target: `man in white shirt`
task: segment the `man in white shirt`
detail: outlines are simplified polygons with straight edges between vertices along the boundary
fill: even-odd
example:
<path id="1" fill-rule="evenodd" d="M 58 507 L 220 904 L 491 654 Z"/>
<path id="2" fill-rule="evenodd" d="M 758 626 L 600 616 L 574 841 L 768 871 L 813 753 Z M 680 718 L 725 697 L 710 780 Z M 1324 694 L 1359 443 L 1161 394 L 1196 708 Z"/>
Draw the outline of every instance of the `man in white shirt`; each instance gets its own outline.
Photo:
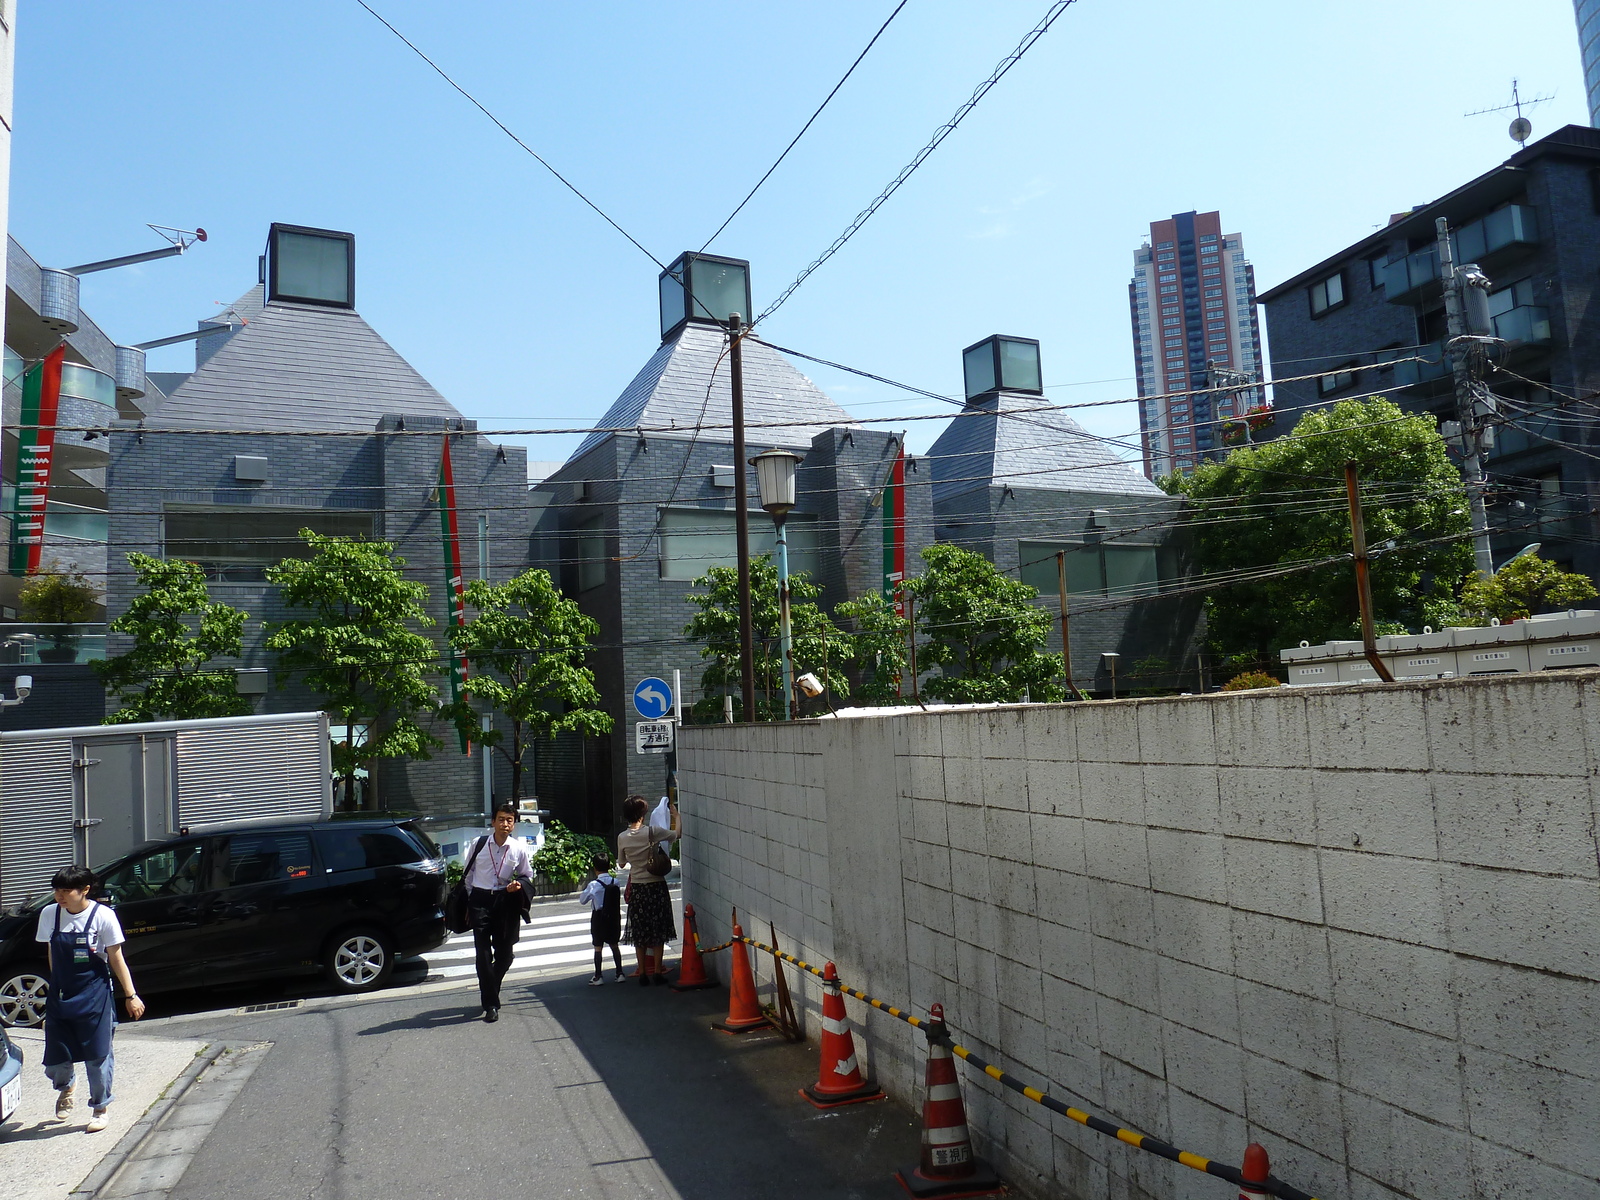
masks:
<path id="1" fill-rule="evenodd" d="M 527 842 L 511 835 L 517 820 L 516 806 L 509 800 L 495 805 L 492 821 L 492 834 L 475 840 L 468 852 L 465 879 L 473 925 L 476 955 L 475 961 L 484 1021 L 492 1023 L 498 1020 L 500 987 L 513 959 L 513 949 L 519 937 L 524 894 L 524 879 L 531 887 L 533 872 Z"/>

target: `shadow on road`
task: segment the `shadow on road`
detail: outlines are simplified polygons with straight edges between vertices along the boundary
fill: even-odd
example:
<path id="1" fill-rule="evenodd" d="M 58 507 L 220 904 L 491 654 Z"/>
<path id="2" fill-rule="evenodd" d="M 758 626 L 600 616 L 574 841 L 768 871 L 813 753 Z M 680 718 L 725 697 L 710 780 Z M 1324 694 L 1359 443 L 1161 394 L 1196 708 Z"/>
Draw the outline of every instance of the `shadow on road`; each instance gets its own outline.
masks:
<path id="1" fill-rule="evenodd" d="M 587 1061 L 679 1194 L 687 1198 L 800 1196 L 837 1198 L 904 1197 L 892 1172 L 917 1161 L 921 1130 L 914 1115 L 889 1100 L 820 1112 L 799 1097 L 798 1088 L 817 1079 L 817 1048 L 790 1044 L 773 1034 L 725 1035 L 710 1028 L 711 1021 L 726 1014 L 726 993 L 720 990 L 677 993 L 662 987 L 643 989 L 630 985 L 590 988 L 582 977 L 537 982 L 508 993 L 507 1001 L 515 1004 L 517 991 L 540 1002 Z"/>

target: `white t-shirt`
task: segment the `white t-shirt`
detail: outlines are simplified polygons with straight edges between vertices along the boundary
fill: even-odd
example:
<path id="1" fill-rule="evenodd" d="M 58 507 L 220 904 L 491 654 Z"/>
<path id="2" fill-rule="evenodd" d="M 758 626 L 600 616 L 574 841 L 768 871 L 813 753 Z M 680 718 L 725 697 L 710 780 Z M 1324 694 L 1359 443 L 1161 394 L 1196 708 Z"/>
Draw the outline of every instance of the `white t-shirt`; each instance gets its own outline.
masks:
<path id="1" fill-rule="evenodd" d="M 60 908 L 60 932 L 73 934 L 88 931 L 90 948 L 104 961 L 108 961 L 108 947 L 123 944 L 126 939 L 117 917 L 111 908 L 104 904 L 92 901 L 84 910 L 76 914 Z M 36 942 L 49 943 L 56 928 L 57 903 L 50 903 L 41 910 L 36 931 Z"/>
<path id="2" fill-rule="evenodd" d="M 592 907 L 597 912 L 603 907 L 605 892 L 605 884 L 619 885 L 619 881 L 608 872 L 600 875 L 595 879 L 588 882 L 580 895 L 578 903 L 582 906 Z"/>

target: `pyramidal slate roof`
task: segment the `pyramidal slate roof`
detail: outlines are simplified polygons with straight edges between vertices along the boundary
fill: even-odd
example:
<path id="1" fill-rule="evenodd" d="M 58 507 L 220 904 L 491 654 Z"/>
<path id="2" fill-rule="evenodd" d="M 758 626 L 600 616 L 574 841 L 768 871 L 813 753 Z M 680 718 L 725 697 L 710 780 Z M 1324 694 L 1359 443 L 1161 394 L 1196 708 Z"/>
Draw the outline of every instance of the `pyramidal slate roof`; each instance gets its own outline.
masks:
<path id="1" fill-rule="evenodd" d="M 570 457 L 569 462 L 603 441 L 611 428 L 641 428 L 657 430 L 652 436 L 674 436 L 660 431 L 681 428 L 686 439 L 698 425 L 720 426 L 697 434 L 701 442 L 731 442 L 731 387 L 724 332 L 713 326 L 690 323 L 661 345 Z M 813 437 L 827 428 L 858 426 L 855 420 L 812 381 L 775 350 L 751 334 L 742 343 L 742 371 L 746 428 L 751 444 L 808 448 Z M 804 420 L 804 425 L 784 424 Z"/>
<path id="2" fill-rule="evenodd" d="M 1041 490 L 1160 496 L 1165 494 L 1133 466 L 1119 460 L 1113 447 L 1090 436 L 1072 417 L 1040 397 L 1003 393 L 968 403 L 935 442 L 930 451 L 933 462 L 933 495 L 936 502 L 975 488 L 1003 486 Z"/>
<path id="3" fill-rule="evenodd" d="M 455 418 L 462 415 L 354 311 L 280 302 L 262 304 L 259 285 L 240 298 L 232 308 L 249 323 L 228 334 L 212 335 L 220 343 L 173 392 L 145 413 L 148 426 L 172 428 L 369 430 L 385 413 Z M 202 325 L 221 321 L 228 310 L 202 317 Z"/>

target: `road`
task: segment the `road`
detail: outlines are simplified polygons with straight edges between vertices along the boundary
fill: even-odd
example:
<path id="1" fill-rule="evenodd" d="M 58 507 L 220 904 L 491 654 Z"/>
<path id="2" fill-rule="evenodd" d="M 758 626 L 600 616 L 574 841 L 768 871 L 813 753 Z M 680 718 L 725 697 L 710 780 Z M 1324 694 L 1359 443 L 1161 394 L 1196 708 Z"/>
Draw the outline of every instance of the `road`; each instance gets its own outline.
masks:
<path id="1" fill-rule="evenodd" d="M 478 1017 L 469 960 L 429 955 L 433 980 L 350 1000 L 311 998 L 292 1008 L 245 1013 L 237 995 L 226 1011 L 197 1011 L 144 1026 L 143 1032 L 258 1049 L 235 1095 L 220 1110 L 169 1195 L 176 1200 L 344 1200 L 391 1194 L 411 1199 L 526 1193 L 546 1197 L 685 1197 L 698 1200 L 768 1197 L 884 1198 L 903 1196 L 891 1173 L 917 1159 L 919 1130 L 915 1115 L 888 1101 L 819 1114 L 795 1094 L 816 1076 L 816 1050 L 765 1034 L 732 1038 L 709 1029 L 726 1008 L 722 989 L 684 993 L 626 983 L 590 988 L 587 964 L 556 961 L 508 983 L 500 1022 L 487 1026 Z M 570 935 L 557 918 L 526 932 L 518 958 L 572 955 L 585 948 L 550 944 Z M 565 917 L 565 910 L 543 906 L 536 916 Z"/>

